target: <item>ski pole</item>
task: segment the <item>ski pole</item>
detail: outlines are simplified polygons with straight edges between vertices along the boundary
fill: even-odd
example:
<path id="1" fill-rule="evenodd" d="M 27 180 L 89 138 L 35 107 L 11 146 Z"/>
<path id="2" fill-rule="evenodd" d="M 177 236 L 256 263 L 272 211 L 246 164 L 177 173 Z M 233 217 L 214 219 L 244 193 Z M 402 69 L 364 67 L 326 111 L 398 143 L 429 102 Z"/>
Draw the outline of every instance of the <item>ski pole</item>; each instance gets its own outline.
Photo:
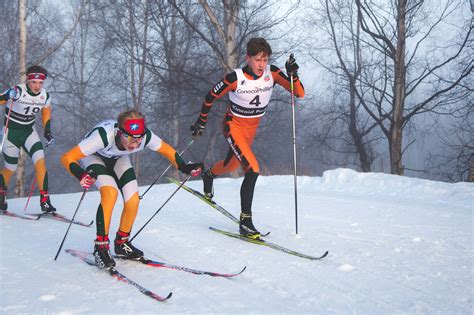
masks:
<path id="1" fill-rule="evenodd" d="M 87 191 L 87 188 L 84 188 L 82 195 L 74 213 L 74 214 L 70 222 L 66 232 L 61 243 L 54 260 L 58 260 L 57 259 L 62 248 L 68 233 L 71 226 L 77 213 L 80 206 L 82 202 Z"/>
<path id="2" fill-rule="evenodd" d="M 163 172 L 147 189 L 139 198 L 141 199 L 139 200 L 143 199 L 144 195 L 159 181 L 170 168 L 171 167 L 171 163 Z M 185 148 L 180 154 L 181 155 L 191 146 L 194 141 L 194 139 L 192 139 Z"/>
<path id="3" fill-rule="evenodd" d="M 31 197 L 35 187 L 36 183 L 36 176 L 35 176 L 31 186 L 30 189 L 27 201 L 24 208 L 24 210 L 25 212 L 27 208 Z"/>
<path id="4" fill-rule="evenodd" d="M 295 109 L 294 88 L 294 84 L 293 75 L 290 75 L 290 82 L 291 98 L 292 114 L 292 118 L 293 140 L 293 149 L 294 171 L 294 183 L 295 205 L 295 226 L 296 234 L 298 234 L 298 223 L 297 190 L 297 166 L 296 145 L 296 138 L 295 117 Z"/>
<path id="5" fill-rule="evenodd" d="M 188 175 L 185 179 L 178 187 L 170 196 L 161 206 L 152 216 L 138 231 L 130 240 L 130 243 L 145 227 L 161 210 L 169 201 L 178 191 L 189 179 L 191 176 L 192 175 Z"/>
<path id="6" fill-rule="evenodd" d="M 7 139 L 8 130 L 8 126 L 10 118 L 11 110 L 12 112 L 13 103 L 11 103 L 9 109 L 6 122 L 5 125 L 2 141 L 0 151 L 3 151 L 3 147 L 6 137 Z"/>

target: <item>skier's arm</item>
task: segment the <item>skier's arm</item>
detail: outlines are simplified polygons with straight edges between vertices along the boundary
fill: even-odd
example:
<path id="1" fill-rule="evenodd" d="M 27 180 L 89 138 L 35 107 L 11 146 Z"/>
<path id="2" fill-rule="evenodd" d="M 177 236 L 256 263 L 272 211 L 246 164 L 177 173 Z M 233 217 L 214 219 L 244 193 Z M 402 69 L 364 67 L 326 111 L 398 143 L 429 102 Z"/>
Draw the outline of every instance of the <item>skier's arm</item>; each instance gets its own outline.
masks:
<path id="1" fill-rule="evenodd" d="M 106 131 L 102 128 L 97 128 L 88 134 L 86 138 L 82 140 L 79 144 L 61 156 L 61 161 L 62 165 L 66 168 L 67 171 L 80 180 L 83 175 L 85 171 L 79 164 L 78 161 L 85 157 L 93 154 L 101 149 L 105 148 L 108 144 L 108 140 Z"/>
<path id="2" fill-rule="evenodd" d="M 175 168 L 186 174 L 190 174 L 193 176 L 199 175 L 204 166 L 202 163 L 185 163 L 181 156 L 179 155 L 173 147 L 154 134 L 154 133 L 147 129 L 145 139 L 147 147 L 151 149 L 164 156 L 173 166 Z"/>
<path id="3" fill-rule="evenodd" d="M 4 92 L 5 93 L 0 94 L 0 105 L 2 105 L 6 104 L 6 103 L 9 98 L 9 91 L 10 89 Z"/>
<path id="4" fill-rule="evenodd" d="M 146 129 L 145 141 L 145 146 L 150 149 L 162 155 L 172 164 L 175 169 L 179 169 L 179 165 L 185 164 L 181 157 L 172 146 L 165 142 L 159 137 L 148 129 Z"/>
<path id="5" fill-rule="evenodd" d="M 207 122 L 209 113 L 211 109 L 213 102 L 226 94 L 230 91 L 235 91 L 237 84 L 237 74 L 233 71 L 225 76 L 225 78 L 218 83 L 208 92 L 202 105 L 199 117 L 196 123 L 201 124 L 199 125 L 205 126 Z"/>
<path id="6" fill-rule="evenodd" d="M 21 94 L 21 88 L 17 86 L 10 88 L 7 90 L 2 94 L 0 94 L 0 105 L 4 105 L 8 100 L 12 98 L 15 99 Z"/>
<path id="7" fill-rule="evenodd" d="M 53 144 L 54 140 L 51 130 L 51 102 L 50 97 L 48 92 L 47 94 L 47 100 L 46 105 L 42 110 L 42 121 L 44 129 L 44 136 L 46 140 L 47 145 Z"/>
<path id="8" fill-rule="evenodd" d="M 48 132 L 52 131 L 50 129 L 51 111 L 51 107 L 46 107 L 42 109 L 42 120 L 45 133 L 48 131 Z"/>
<path id="9" fill-rule="evenodd" d="M 75 177 L 79 180 L 80 184 L 83 188 L 88 189 L 93 185 L 98 175 L 91 169 L 86 171 L 76 162 L 84 157 L 87 156 L 83 153 L 78 145 L 66 153 L 61 157 L 61 162 L 66 169 Z"/>
<path id="10" fill-rule="evenodd" d="M 174 168 L 179 169 L 180 165 L 186 164 L 185 163 L 181 157 L 172 146 L 167 143 L 163 141 L 160 147 L 157 152 L 164 156 L 164 157 L 170 161 Z"/>
<path id="11" fill-rule="evenodd" d="M 63 155 L 62 154 L 61 161 L 62 165 L 66 168 L 66 170 L 70 173 L 75 177 L 80 180 L 82 176 L 85 171 L 78 163 L 77 161 L 78 161 L 86 156 L 81 150 L 79 146 L 76 146 L 70 150 Z"/>
<path id="12" fill-rule="evenodd" d="M 277 83 L 286 89 L 286 90 L 291 91 L 291 85 L 290 78 L 285 74 L 284 74 L 282 70 L 277 67 L 273 65 L 271 65 L 271 72 L 275 83 Z M 293 78 L 294 86 L 294 90 L 295 96 L 299 98 L 303 98 L 305 94 L 304 88 L 300 80 L 299 80 L 298 76 L 294 76 Z"/>
<path id="13" fill-rule="evenodd" d="M 47 93 L 46 99 L 47 97 L 46 105 L 43 107 L 42 112 L 42 119 L 45 135 L 48 131 L 48 133 L 51 133 L 50 125 L 51 115 L 51 101 L 49 93 Z"/>

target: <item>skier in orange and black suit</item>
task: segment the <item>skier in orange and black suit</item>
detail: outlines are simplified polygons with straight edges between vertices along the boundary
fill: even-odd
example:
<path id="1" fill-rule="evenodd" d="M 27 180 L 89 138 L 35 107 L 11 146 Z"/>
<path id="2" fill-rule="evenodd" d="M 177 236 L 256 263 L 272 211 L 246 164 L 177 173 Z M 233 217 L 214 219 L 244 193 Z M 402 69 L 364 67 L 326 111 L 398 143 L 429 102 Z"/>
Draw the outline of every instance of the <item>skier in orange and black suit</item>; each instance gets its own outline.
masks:
<path id="1" fill-rule="evenodd" d="M 192 134 L 199 137 L 204 130 L 212 104 L 217 99 L 229 93 L 230 104 L 224 118 L 223 127 L 224 135 L 230 147 L 225 159 L 217 162 L 203 173 L 204 193 L 210 201 L 213 196 L 213 179 L 220 175 L 234 171 L 240 165 L 243 169 L 245 174 L 240 193 L 241 197 L 240 234 L 252 238 L 260 238 L 260 233 L 254 226 L 252 220 L 252 203 L 255 185 L 259 172 L 259 164 L 251 148 L 260 121 L 265 112 L 270 100 L 274 85 L 278 84 L 290 91 L 290 80 L 289 76 L 293 76 L 295 95 L 300 98 L 304 97 L 304 88 L 297 76 L 298 66 L 292 54 L 285 65 L 288 76 L 283 73 L 277 66 L 267 64 L 272 52 L 270 45 L 264 38 L 251 38 L 247 44 L 246 66 L 235 70 L 227 75 L 209 91 L 202 106 L 198 120 L 191 126 Z"/>

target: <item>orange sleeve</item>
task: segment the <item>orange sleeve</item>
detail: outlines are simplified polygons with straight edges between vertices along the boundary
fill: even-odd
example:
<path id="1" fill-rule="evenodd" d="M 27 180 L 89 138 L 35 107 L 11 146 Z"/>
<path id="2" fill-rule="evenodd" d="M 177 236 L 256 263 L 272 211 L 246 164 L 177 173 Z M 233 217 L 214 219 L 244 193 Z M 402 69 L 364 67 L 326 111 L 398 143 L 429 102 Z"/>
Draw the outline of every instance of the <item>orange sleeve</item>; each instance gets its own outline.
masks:
<path id="1" fill-rule="evenodd" d="M 178 166 L 182 163 L 184 163 L 179 155 L 174 148 L 170 145 L 163 141 L 162 140 L 162 144 L 158 152 L 158 153 L 162 154 L 166 159 L 168 159 L 173 166 L 174 168 L 178 169 Z"/>
<path id="2" fill-rule="evenodd" d="M 79 160 L 85 157 L 85 156 L 80 149 L 79 146 L 76 146 L 64 154 L 62 155 L 61 160 L 62 165 L 66 168 L 67 171 L 77 178 L 80 179 L 82 175 L 84 172 L 84 170 L 78 163 Z"/>
<path id="3" fill-rule="evenodd" d="M 218 99 L 225 95 L 230 91 L 235 91 L 237 84 L 237 75 L 235 71 L 226 75 L 226 77 L 218 83 L 208 92 L 202 105 L 200 114 L 199 119 L 201 124 L 205 125 L 208 119 L 208 115 L 211 109 L 213 102 Z"/>
<path id="4" fill-rule="evenodd" d="M 286 90 L 291 91 L 291 82 L 289 77 L 284 74 L 282 70 L 277 67 L 273 65 L 271 65 L 271 72 L 275 83 L 277 83 L 286 89 Z M 301 82 L 298 77 L 294 77 L 293 84 L 294 82 L 294 90 L 295 96 L 299 98 L 303 98 L 305 94 L 304 88 Z"/>
<path id="5" fill-rule="evenodd" d="M 46 126 L 48 122 L 51 118 L 51 106 L 50 106 L 42 109 L 42 118 L 43 126 Z"/>

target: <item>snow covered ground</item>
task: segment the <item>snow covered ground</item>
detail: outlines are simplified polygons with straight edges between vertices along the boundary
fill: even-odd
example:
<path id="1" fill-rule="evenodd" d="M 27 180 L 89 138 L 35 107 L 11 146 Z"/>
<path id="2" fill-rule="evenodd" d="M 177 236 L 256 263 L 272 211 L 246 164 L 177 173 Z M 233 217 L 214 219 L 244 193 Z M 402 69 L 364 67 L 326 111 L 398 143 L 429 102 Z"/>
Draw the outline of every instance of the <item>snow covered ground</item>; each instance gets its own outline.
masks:
<path id="1" fill-rule="evenodd" d="M 229 279 L 195 275 L 175 270 L 148 267 L 134 262 L 118 261 L 117 269 L 147 288 L 161 295 L 173 292 L 172 298 L 165 302 L 158 302 L 145 296 L 132 286 L 119 282 L 102 271 L 86 264 L 64 252 L 54 262 L 54 258 L 68 224 L 48 219 L 29 221 L 0 215 L 0 314 L 53 314 L 232 313 L 249 314 L 288 313 L 341 314 L 474 314 L 474 258 L 473 251 L 474 185 L 466 183 L 451 184 L 375 173 L 362 174 L 344 168 L 326 172 L 322 177 L 302 177 L 298 178 L 299 234 L 295 235 L 293 176 L 259 177 L 254 200 L 254 222 L 261 231 L 270 231 L 269 241 L 312 255 L 319 255 L 329 249 L 329 255 L 321 261 L 311 261 L 221 235 L 209 230 L 208 226 L 237 231 L 237 225 L 186 191 L 180 191 L 133 242 L 152 259 L 193 268 L 222 272 L 235 272 L 247 265 L 247 270 L 237 278 Z M 162 184 L 153 188 L 142 201 L 135 227 L 136 232 L 178 186 L 172 184 Z M 215 200 L 238 217 L 241 179 L 217 179 L 215 186 Z M 91 251 L 95 236 L 95 228 L 72 225 L 64 247 Z M 77 216 L 80 221 L 94 220 L 99 197 L 98 192 L 88 192 Z M 72 216 L 81 193 L 52 196 L 52 201 L 62 214 Z M 9 200 L 10 211 L 22 213 L 26 199 Z M 116 232 L 122 204 L 116 206 L 110 235 Z M 31 199 L 29 212 L 37 212 L 38 197 Z M 201 189 L 201 181 L 192 181 L 190 187 Z"/>

